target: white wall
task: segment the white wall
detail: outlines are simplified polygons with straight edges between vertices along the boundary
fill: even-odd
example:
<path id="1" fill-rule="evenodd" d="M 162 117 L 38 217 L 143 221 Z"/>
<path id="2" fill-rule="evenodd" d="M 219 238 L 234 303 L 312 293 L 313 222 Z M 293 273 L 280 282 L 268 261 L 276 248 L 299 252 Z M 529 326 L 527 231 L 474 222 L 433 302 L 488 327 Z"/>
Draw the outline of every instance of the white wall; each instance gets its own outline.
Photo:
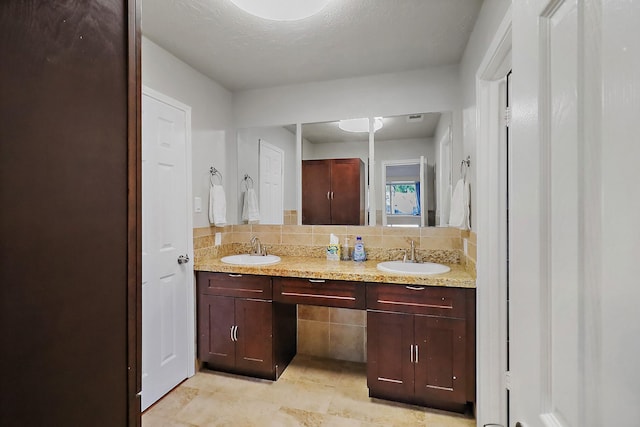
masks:
<path id="1" fill-rule="evenodd" d="M 503 19 L 511 3 L 511 0 L 485 0 L 471 35 L 460 64 L 460 83 L 462 87 L 462 153 L 456 152 L 460 147 L 454 143 L 453 179 L 455 183 L 460 176 L 460 170 L 459 166 L 462 159 L 471 156 L 471 167 L 467 174 L 471 189 L 471 198 L 472 214 L 471 223 L 472 229 L 476 230 L 475 222 L 473 218 L 473 208 L 476 204 L 476 190 L 475 186 L 477 169 L 473 160 L 477 158 L 476 151 L 476 75 L 479 66 L 492 40 L 499 25 Z"/>
<path id="2" fill-rule="evenodd" d="M 260 198 L 259 189 L 259 139 L 284 150 L 284 210 L 296 210 L 296 202 L 296 135 L 283 127 L 275 126 L 244 129 L 239 129 L 237 133 L 238 171 L 237 179 L 239 187 L 236 195 L 239 205 L 242 200 L 241 194 L 244 190 L 244 185 L 240 185 L 245 173 L 250 175 L 254 179 L 256 193 Z M 236 223 L 241 223 L 241 208 L 238 204 L 238 217 Z"/>
<path id="3" fill-rule="evenodd" d="M 145 37 L 142 37 L 142 84 L 192 107 L 192 167 L 193 197 L 201 197 L 203 202 L 203 212 L 193 214 L 193 227 L 203 227 L 208 225 L 207 208 L 209 177 L 209 168 L 214 165 L 223 175 L 227 199 L 236 195 L 236 166 L 235 132 L 233 128 L 232 103 L 232 94 L 214 81 L 200 73 Z M 237 217 L 235 202 L 228 203 L 227 222 Z"/>
<path id="4" fill-rule="evenodd" d="M 250 127 L 280 125 L 284 123 L 306 123 L 332 121 L 342 119 L 373 116 L 391 116 L 422 112 L 460 111 L 460 87 L 458 67 L 454 66 L 438 67 L 401 73 L 395 73 L 294 85 L 234 93 L 234 116 L 238 127 Z"/>

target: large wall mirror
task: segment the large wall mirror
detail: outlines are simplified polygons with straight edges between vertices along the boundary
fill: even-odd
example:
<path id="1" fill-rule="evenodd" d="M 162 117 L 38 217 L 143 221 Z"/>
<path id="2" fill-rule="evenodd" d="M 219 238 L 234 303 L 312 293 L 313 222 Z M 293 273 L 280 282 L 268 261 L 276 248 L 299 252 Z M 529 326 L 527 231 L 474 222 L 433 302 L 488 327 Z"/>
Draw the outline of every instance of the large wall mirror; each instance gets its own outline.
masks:
<path id="1" fill-rule="evenodd" d="M 452 188 L 453 145 L 451 112 L 432 112 L 374 118 L 372 139 L 368 131 L 369 119 L 363 119 L 365 124 L 342 121 L 345 126 L 364 126 L 364 128 L 347 130 L 341 128 L 341 121 L 305 123 L 299 127 L 301 134 L 297 135 L 297 125 L 289 125 L 242 129 L 238 131 L 238 223 L 283 224 L 385 225 L 390 226 L 447 226 Z M 260 217 L 257 221 L 251 218 L 251 186 L 259 205 Z M 390 208 L 391 190 L 396 203 L 396 208 Z"/>

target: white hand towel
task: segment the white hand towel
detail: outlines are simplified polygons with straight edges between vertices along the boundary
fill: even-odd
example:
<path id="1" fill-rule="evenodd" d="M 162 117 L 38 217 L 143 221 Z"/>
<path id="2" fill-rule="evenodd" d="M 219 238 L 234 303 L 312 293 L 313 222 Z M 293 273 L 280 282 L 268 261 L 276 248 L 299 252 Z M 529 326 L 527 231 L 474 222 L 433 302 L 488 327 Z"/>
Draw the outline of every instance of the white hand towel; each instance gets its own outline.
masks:
<path id="1" fill-rule="evenodd" d="M 259 206 L 257 196 L 255 191 L 253 188 L 249 188 L 244 194 L 243 209 L 242 215 L 242 219 L 250 223 L 255 223 L 259 222 L 260 218 Z"/>
<path id="2" fill-rule="evenodd" d="M 216 226 L 221 227 L 226 225 L 226 200 L 223 185 L 213 185 L 210 187 L 209 200 L 209 221 Z"/>
<path id="3" fill-rule="evenodd" d="M 464 181 L 462 178 L 456 183 L 451 202 L 449 222 L 449 227 L 458 227 L 462 229 L 468 229 L 469 225 L 469 183 Z"/>

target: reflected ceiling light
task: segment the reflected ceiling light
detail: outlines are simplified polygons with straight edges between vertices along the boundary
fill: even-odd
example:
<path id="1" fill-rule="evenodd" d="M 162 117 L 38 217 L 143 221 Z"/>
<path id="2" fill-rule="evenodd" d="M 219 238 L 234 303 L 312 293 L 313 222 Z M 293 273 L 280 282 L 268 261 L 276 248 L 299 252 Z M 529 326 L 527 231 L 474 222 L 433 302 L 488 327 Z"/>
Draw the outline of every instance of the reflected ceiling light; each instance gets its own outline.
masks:
<path id="1" fill-rule="evenodd" d="M 229 0 L 235 5 L 246 12 L 253 15 L 264 19 L 280 21 L 293 21 L 307 18 L 319 12 L 328 4 L 330 0 L 233 0 Z"/>
<path id="2" fill-rule="evenodd" d="M 357 119 L 340 120 L 338 125 L 341 130 L 349 132 L 369 132 L 369 122 L 368 118 L 359 118 Z M 382 117 L 374 117 L 374 132 L 378 130 L 383 127 L 383 121 Z"/>

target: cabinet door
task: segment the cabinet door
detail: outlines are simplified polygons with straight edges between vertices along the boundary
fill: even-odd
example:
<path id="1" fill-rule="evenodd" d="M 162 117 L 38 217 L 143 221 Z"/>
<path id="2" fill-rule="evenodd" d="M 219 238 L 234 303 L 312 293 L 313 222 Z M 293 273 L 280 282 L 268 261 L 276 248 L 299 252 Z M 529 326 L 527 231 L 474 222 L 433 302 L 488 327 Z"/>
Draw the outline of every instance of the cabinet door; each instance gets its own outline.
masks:
<path id="1" fill-rule="evenodd" d="M 465 361 L 466 357 L 466 325 L 464 320 L 460 319 L 430 317 L 425 316 L 415 316 L 415 337 L 418 348 L 415 366 L 415 389 L 416 397 L 422 401 L 439 403 L 462 404 L 466 403 Z"/>
<path id="2" fill-rule="evenodd" d="M 322 225 L 331 224 L 331 206 L 330 202 L 331 182 L 331 165 L 330 160 L 304 160 L 302 166 L 302 224 L 318 224 Z"/>
<path id="3" fill-rule="evenodd" d="M 199 357 L 202 362 L 208 363 L 211 367 L 231 369 L 234 367 L 236 354 L 232 328 L 235 324 L 234 320 L 235 314 L 235 299 L 231 297 L 225 297 L 201 294 L 199 297 L 199 312 L 198 316 L 199 322 Z"/>
<path id="4" fill-rule="evenodd" d="M 414 366 L 412 362 L 413 356 L 413 315 L 367 311 L 367 381 L 371 396 L 404 400 L 411 399 L 414 393 Z"/>
<path id="5" fill-rule="evenodd" d="M 361 161 L 358 157 L 354 159 L 333 159 L 331 166 L 331 218 L 332 224 L 349 225 L 361 225 L 361 212 L 364 216 L 363 189 L 361 182 Z"/>
<path id="6" fill-rule="evenodd" d="M 241 372 L 261 376 L 273 377 L 273 348 L 272 344 L 273 330 L 273 324 L 272 303 L 267 301 L 244 299 L 236 299 L 236 323 L 237 327 L 236 358 L 236 369 Z"/>

